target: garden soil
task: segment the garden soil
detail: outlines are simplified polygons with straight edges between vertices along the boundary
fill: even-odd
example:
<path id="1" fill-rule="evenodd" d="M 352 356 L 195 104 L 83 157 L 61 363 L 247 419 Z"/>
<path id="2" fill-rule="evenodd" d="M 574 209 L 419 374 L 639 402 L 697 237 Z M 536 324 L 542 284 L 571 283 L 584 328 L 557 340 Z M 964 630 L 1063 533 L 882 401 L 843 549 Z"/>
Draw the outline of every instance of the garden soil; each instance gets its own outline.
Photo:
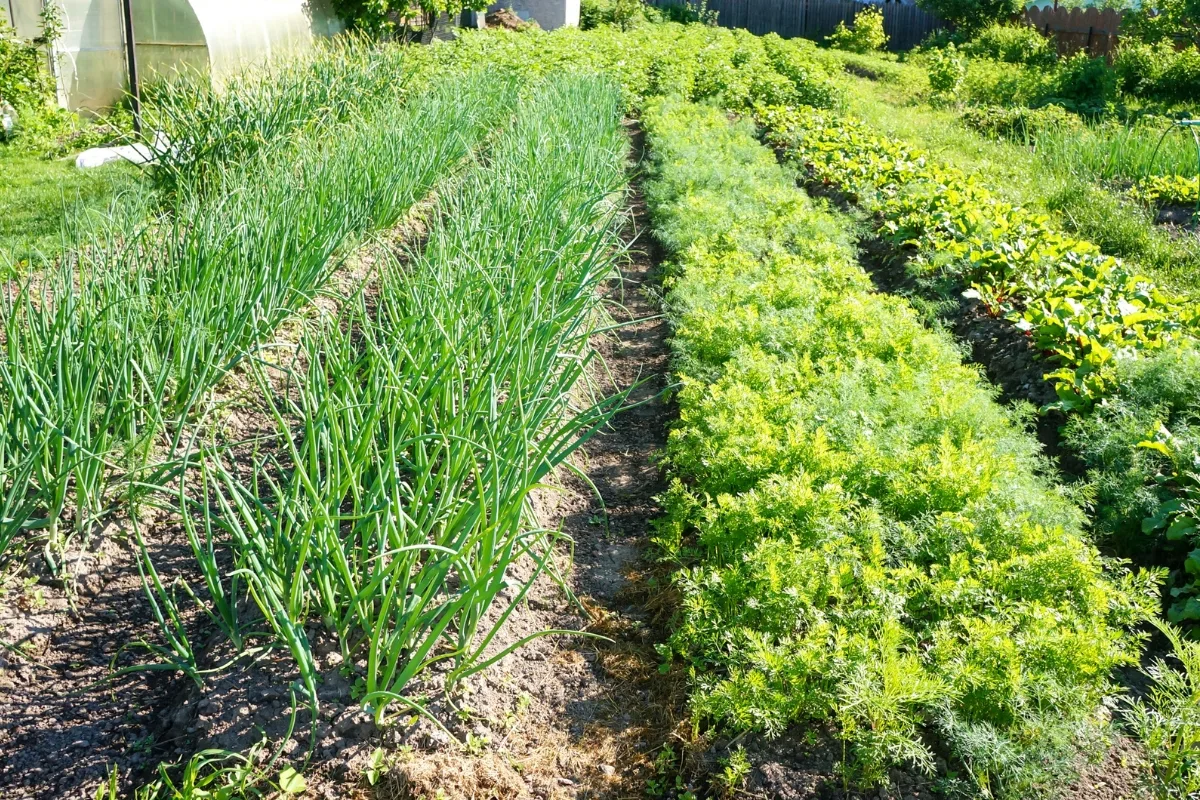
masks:
<path id="1" fill-rule="evenodd" d="M 862 793 L 844 791 L 836 766 L 843 749 L 830 730 L 796 726 L 774 742 L 748 736 L 732 741 L 706 741 L 686 718 L 683 670 L 661 671 L 659 653 L 675 600 L 664 570 L 654 564 L 647 549 L 659 511 L 654 498 L 665 488 L 657 462 L 674 412 L 669 402 L 669 326 L 660 314 L 659 254 L 653 245 L 644 201 L 634 185 L 620 280 L 609 283 L 605 298 L 619 327 L 593 341 L 604 362 L 591 372 L 596 392 L 629 391 L 633 405 L 587 443 L 573 464 L 533 498 L 540 524 L 571 537 L 556 563 L 561 582 L 543 574 L 487 652 L 498 655 L 524 637 L 552 628 L 583 633 L 535 638 L 448 694 L 442 691 L 445 673 L 432 669 L 413 694 L 445 727 L 424 720 L 418 710 L 392 707 L 393 723 L 379 729 L 357 700 L 353 665 L 342 664 L 336 644 L 315 629 L 310 632 L 322 678 L 317 719 L 294 700 L 295 671 L 285 653 L 265 653 L 208 677 L 203 685 L 169 672 L 130 672 L 110 680 L 111 668 L 149 661 L 147 652 L 126 645 L 162 640 L 144 595 L 128 535 L 97 536 L 98 549 L 79 554 L 80 589 L 71 601 L 55 587 L 17 580 L 0 599 L 0 635 L 15 648 L 0 655 L 0 800 L 91 799 L 111 763 L 127 787 L 149 778 L 155 765 L 209 748 L 246 752 L 254 748 L 277 765 L 306 763 L 307 797 L 478 800 L 713 796 L 710 779 L 732 747 L 745 746 L 754 766 L 739 797 L 806 799 L 832 798 L 933 800 L 933 785 L 923 776 L 894 770 L 890 786 Z M 1066 792 L 1069 800 L 1132 800 L 1136 795 L 1137 748 L 1123 740 Z M 190 553 L 179 531 L 165 522 L 142 521 L 154 527 L 155 558 L 164 574 L 187 573 Z M 199 620 L 190 620 L 208 664 L 231 657 L 219 639 L 204 640 Z M 642 142 L 631 123 L 637 154 Z"/>

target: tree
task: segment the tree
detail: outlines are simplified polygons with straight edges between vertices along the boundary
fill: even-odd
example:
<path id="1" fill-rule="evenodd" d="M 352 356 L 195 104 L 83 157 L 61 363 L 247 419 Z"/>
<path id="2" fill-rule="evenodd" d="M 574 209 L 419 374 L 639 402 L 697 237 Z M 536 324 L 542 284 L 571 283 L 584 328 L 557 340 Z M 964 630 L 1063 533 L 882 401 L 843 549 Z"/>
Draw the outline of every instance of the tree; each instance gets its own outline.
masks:
<path id="1" fill-rule="evenodd" d="M 1183 41 L 1200 47 L 1200 0 L 1155 0 L 1129 12 L 1122 22 L 1122 34 L 1131 35 L 1148 43 L 1155 43 L 1166 40 Z M 1151 10 L 1152 6 L 1157 13 Z"/>
<path id="2" fill-rule="evenodd" d="M 990 24 L 1004 21 L 1014 17 L 1021 13 L 1025 6 L 1024 0 L 918 0 L 919 6 L 952 24 L 970 37 Z"/>
<path id="3" fill-rule="evenodd" d="M 401 21 L 405 28 L 412 19 L 420 17 L 428 24 L 433 24 L 441 14 L 445 14 L 453 19 L 466 10 L 483 11 L 490 5 L 489 0 L 333 0 L 333 6 L 338 15 L 351 29 L 377 36 L 391 34 L 398 26 L 396 21 Z"/>

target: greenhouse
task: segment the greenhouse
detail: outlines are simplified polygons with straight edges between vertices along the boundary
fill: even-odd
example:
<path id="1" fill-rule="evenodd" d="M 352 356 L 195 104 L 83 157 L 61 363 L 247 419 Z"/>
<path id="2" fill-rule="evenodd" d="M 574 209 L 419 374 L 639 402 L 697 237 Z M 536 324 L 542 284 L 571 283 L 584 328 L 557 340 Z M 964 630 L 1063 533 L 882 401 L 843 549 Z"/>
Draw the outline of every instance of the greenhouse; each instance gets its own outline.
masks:
<path id="1" fill-rule="evenodd" d="M 306 0 L 260 0 L 250 3 L 234 3 L 227 0 L 62 0 L 64 30 L 56 45 L 54 58 L 60 103 L 70 109 L 103 110 L 118 103 L 130 84 L 125 31 L 132 28 L 136 69 L 142 82 L 188 69 L 209 70 L 217 80 L 242 66 L 280 52 L 307 48 L 316 36 L 337 32 L 336 18 Z M 3 0 L 18 34 L 30 38 L 39 34 L 42 0 Z"/>

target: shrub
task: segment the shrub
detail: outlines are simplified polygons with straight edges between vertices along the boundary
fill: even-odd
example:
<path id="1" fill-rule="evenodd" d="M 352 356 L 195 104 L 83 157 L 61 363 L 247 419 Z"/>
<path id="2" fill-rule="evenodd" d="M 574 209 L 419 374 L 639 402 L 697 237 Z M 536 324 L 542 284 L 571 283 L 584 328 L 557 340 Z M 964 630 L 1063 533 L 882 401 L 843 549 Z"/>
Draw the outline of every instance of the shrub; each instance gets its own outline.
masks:
<path id="1" fill-rule="evenodd" d="M 1116 99 L 1118 90 L 1118 77 L 1116 72 L 1109 67 L 1103 58 L 1094 58 L 1083 52 L 1079 52 L 1062 62 L 1054 81 L 1053 88 L 1054 96 L 1064 101 L 1073 109 L 1090 113 L 1100 113 L 1109 109 Z"/>
<path id="2" fill-rule="evenodd" d="M 839 22 L 837 28 L 826 40 L 832 47 L 856 53 L 869 53 L 883 50 L 889 40 L 884 28 L 884 20 L 882 12 L 878 8 L 869 7 L 859 12 L 855 17 L 852 29 L 848 29 L 843 22 Z"/>
<path id="3" fill-rule="evenodd" d="M 963 113 L 963 122 L 977 131 L 999 139 L 1009 139 L 1028 144 L 1036 144 L 1040 132 L 1065 129 L 1083 130 L 1084 124 L 1080 117 L 1057 105 L 1049 105 L 1035 109 L 1022 107 L 984 106 L 968 108 Z"/>
<path id="4" fill-rule="evenodd" d="M 944 48 L 933 52 L 928 60 L 928 75 L 931 91 L 931 102 L 937 105 L 953 102 L 956 98 L 966 75 L 966 61 L 958 52 L 955 45 L 951 43 Z"/>
<path id="5" fill-rule="evenodd" d="M 1114 61 L 1114 68 L 1123 90 L 1133 95 L 1166 102 L 1192 103 L 1200 107 L 1200 51 L 1193 47 L 1179 50 L 1169 41 L 1150 44 L 1135 41 L 1122 44 Z"/>
<path id="6" fill-rule="evenodd" d="M 661 16 L 663 21 L 668 21 L 686 24 L 698 23 L 710 26 L 716 26 L 718 18 L 718 11 L 708 9 L 708 0 L 680 0 L 654 8 Z"/>
<path id="7" fill-rule="evenodd" d="M 987 58 L 1008 63 L 1044 66 L 1053 64 L 1057 59 L 1056 51 L 1050 40 L 1043 36 L 1032 26 L 1021 24 L 991 24 L 985 28 L 970 42 L 963 48 L 970 56 Z"/>
<path id="8" fill-rule="evenodd" d="M 639 0 L 582 0 L 580 8 L 580 27 L 585 30 L 593 29 L 601 25 L 608 24 L 614 25 L 623 30 L 627 30 L 639 21 L 645 20 L 644 8 L 648 8 Z"/>
<path id="9" fill-rule="evenodd" d="M 61 27 L 57 18 L 54 4 L 46 4 L 42 13 L 42 35 L 32 40 L 21 39 L 0 11 L 0 102 L 7 102 L 16 108 L 18 112 L 37 113 L 44 109 L 54 90 L 53 78 L 46 68 L 43 48 L 47 42 L 56 38 Z"/>
<path id="10" fill-rule="evenodd" d="M 402 25 L 406 27 L 414 20 L 435 21 L 443 15 L 455 20 L 466 10 L 483 11 L 489 6 L 487 0 L 331 0 L 331 4 L 338 17 L 352 30 L 360 31 L 375 36 L 391 34 Z"/>
<path id="11" fill-rule="evenodd" d="M 1175 52 L 1175 57 L 1169 61 L 1164 70 L 1160 81 L 1152 90 L 1152 95 L 1164 100 L 1190 104 L 1191 109 L 1200 109 L 1200 49 L 1190 48 Z"/>
<path id="12" fill-rule="evenodd" d="M 1148 96 L 1157 84 L 1164 70 L 1164 62 L 1173 57 L 1174 49 L 1168 44 L 1164 47 L 1157 47 L 1141 42 L 1131 40 L 1121 42 L 1114 60 L 1113 67 L 1117 74 L 1122 90 L 1133 95 Z"/>
<path id="13" fill-rule="evenodd" d="M 1142 4 L 1128 11 L 1122 21 L 1122 33 L 1149 43 L 1183 41 L 1200 48 L 1200 0 L 1157 0 L 1152 4 Z"/>
<path id="14" fill-rule="evenodd" d="M 1035 69 L 1019 64 L 1011 64 L 984 59 L 970 59 L 963 85 L 963 96 L 971 103 L 983 105 L 1031 107 L 1042 103 L 1047 96 L 1053 93 L 1054 74 L 1051 70 Z"/>

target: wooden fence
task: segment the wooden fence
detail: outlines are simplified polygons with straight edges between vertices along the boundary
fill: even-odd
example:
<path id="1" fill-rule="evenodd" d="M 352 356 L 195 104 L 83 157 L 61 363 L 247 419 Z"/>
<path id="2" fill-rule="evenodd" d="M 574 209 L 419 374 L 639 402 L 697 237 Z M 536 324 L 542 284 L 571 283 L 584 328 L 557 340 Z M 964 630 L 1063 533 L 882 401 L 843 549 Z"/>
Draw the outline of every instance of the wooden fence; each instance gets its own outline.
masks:
<path id="1" fill-rule="evenodd" d="M 707 8 L 718 13 L 717 24 L 727 28 L 744 28 L 757 35 L 774 32 L 786 38 L 801 37 L 819 41 L 833 32 L 840 21 L 849 25 L 860 11 L 873 6 L 882 9 L 885 29 L 889 37 L 888 49 L 895 51 L 907 50 L 917 45 L 932 32 L 946 26 L 941 20 L 910 2 L 889 1 L 870 3 L 853 0 L 709 0 Z M 1081 51 L 1111 59 L 1117 44 L 1122 12 L 1114 10 L 1051 8 L 1028 8 L 1024 19 L 1047 37 L 1055 40 L 1060 55 L 1068 55 Z M 680 0 L 646 0 L 655 5 L 665 5 Z"/>
<path id="2" fill-rule="evenodd" d="M 908 49 L 920 43 L 929 33 L 945 26 L 938 18 L 910 3 L 893 2 L 867 3 L 850 0 L 709 0 L 707 9 L 718 12 L 717 25 L 728 28 L 743 28 L 758 35 L 774 32 L 785 38 L 801 37 L 819 41 L 833 32 L 839 22 L 852 23 L 856 15 L 865 8 L 876 7 L 883 11 L 885 31 L 889 34 L 888 49 L 896 51 Z M 679 0 L 647 0 L 655 5 L 665 5 Z"/>
<path id="3" fill-rule="evenodd" d="M 1051 8 L 1028 8 L 1024 18 L 1046 36 L 1055 40 L 1060 55 L 1069 55 L 1083 50 L 1095 57 L 1111 58 L 1116 48 L 1123 12 L 1111 9 L 1101 11 L 1095 8 L 1081 9 Z"/>

